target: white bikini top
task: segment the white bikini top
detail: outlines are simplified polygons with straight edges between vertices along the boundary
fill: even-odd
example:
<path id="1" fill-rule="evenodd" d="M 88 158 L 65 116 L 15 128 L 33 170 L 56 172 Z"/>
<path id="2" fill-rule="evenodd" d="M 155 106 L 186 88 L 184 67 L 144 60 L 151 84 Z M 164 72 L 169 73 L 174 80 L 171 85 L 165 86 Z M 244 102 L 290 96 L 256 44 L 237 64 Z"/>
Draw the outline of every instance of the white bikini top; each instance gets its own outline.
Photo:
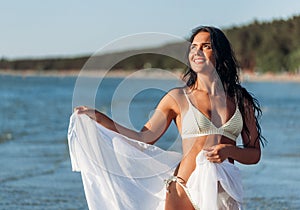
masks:
<path id="1" fill-rule="evenodd" d="M 184 93 L 188 102 L 189 107 L 182 119 L 182 139 L 196 137 L 211 135 L 216 134 L 222 135 L 234 141 L 235 141 L 241 132 L 243 127 L 243 121 L 242 116 L 237 105 L 235 112 L 229 120 L 224 124 L 220 128 L 215 126 L 210 119 L 209 119 L 191 103 L 184 90 Z"/>

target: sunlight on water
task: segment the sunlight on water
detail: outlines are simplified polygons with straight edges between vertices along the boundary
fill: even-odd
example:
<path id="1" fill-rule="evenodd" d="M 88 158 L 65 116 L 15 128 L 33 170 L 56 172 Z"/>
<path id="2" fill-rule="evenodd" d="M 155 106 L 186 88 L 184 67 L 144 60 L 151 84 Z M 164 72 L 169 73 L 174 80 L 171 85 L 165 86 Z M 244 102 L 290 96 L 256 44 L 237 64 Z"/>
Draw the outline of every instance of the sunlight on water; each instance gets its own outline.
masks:
<path id="1" fill-rule="evenodd" d="M 71 172 L 67 141 L 67 132 L 69 117 L 72 111 L 72 98 L 75 78 L 20 77 L 0 76 L 0 108 L 1 112 L 0 125 L 0 152 L 1 156 L 0 163 L 1 167 L 0 174 L 0 209 L 87 209 L 80 174 Z M 269 142 L 263 150 L 263 156 L 259 165 L 249 166 L 238 164 L 242 171 L 245 194 L 245 209 L 300 209 L 300 192 L 299 188 L 300 180 L 299 142 L 300 114 L 300 83 L 245 83 L 244 85 L 260 100 L 264 114 L 262 121 L 263 133 Z M 132 125 L 136 129 L 140 129 L 149 117 L 149 115 L 164 92 L 159 90 L 152 89 L 141 92 L 135 96 L 129 107 L 129 115 Z M 109 79 L 100 86 L 101 90 L 97 96 L 96 104 L 99 109 L 111 115 L 110 105 L 115 88 L 119 83 L 121 79 Z M 157 145 L 167 148 L 178 135 L 175 127 L 171 128 Z M 125 96 L 125 102 L 117 98 L 116 104 L 128 103 Z M 159 81 L 143 80 L 142 84 L 150 83 Z M 131 84 L 137 86 L 141 80 Z M 167 81 L 160 80 L 163 84 Z"/>

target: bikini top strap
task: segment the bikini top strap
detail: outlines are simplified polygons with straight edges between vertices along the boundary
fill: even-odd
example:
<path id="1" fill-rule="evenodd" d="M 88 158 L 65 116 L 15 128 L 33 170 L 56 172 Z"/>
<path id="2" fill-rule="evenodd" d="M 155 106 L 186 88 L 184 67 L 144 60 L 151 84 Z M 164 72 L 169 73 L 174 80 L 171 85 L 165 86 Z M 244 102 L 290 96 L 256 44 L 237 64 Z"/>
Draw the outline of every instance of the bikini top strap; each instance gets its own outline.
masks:
<path id="1" fill-rule="evenodd" d="M 183 92 L 189 105 L 191 105 L 191 102 L 188 96 L 187 95 L 186 91 L 183 89 Z"/>

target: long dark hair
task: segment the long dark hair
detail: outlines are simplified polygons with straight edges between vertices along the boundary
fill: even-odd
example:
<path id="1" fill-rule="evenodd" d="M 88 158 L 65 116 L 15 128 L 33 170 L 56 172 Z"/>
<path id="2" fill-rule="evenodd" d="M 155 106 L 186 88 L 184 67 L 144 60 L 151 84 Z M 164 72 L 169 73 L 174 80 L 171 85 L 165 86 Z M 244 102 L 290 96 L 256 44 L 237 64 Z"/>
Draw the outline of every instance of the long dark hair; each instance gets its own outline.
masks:
<path id="1" fill-rule="evenodd" d="M 267 140 L 262 136 L 261 132 L 261 128 L 259 122 L 258 122 L 262 114 L 262 112 L 258 100 L 243 87 L 240 82 L 239 75 L 239 66 L 233 51 L 230 43 L 223 32 L 219 29 L 214 27 L 208 26 L 201 26 L 194 29 L 190 38 L 188 42 L 192 43 L 196 35 L 200 32 L 207 32 L 210 34 L 211 44 L 212 49 L 215 60 L 215 68 L 218 74 L 223 86 L 225 92 L 230 98 L 234 98 L 236 102 L 243 117 L 244 123 L 246 116 L 250 116 L 249 114 L 251 110 L 249 109 L 253 109 L 255 116 L 256 127 L 258 132 L 258 136 L 255 141 L 261 142 L 263 147 Z M 189 65 L 185 74 L 184 73 L 184 78 L 188 87 L 193 88 L 197 79 L 197 74 L 193 71 Z M 244 124 L 244 128 L 250 140 L 251 136 L 249 130 L 245 122 Z M 246 146 L 251 142 L 243 142 L 244 146 Z M 245 109 L 245 104 L 247 105 L 247 109 Z"/>

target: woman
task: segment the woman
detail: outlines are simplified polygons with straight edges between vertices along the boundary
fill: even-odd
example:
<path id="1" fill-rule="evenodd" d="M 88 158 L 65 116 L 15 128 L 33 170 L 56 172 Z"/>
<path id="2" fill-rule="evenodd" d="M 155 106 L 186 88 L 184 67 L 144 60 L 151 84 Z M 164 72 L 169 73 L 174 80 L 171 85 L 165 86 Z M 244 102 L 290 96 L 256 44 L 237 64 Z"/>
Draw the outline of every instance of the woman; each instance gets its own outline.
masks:
<path id="1" fill-rule="evenodd" d="M 132 139 L 153 145 L 167 129 L 172 121 L 174 121 L 182 138 L 183 156 L 174 173 L 166 182 L 167 191 L 164 205 L 166 210 L 179 209 L 241 209 L 242 192 L 240 185 L 240 177 L 233 164 L 234 160 L 244 164 L 254 164 L 258 162 L 261 156 L 260 143 L 263 139 L 258 119 L 261 112 L 258 102 L 240 85 L 238 74 L 238 66 L 229 42 L 222 31 L 213 27 L 199 27 L 194 30 L 190 40 L 190 46 L 188 57 L 190 67 L 185 75 L 186 86 L 170 90 L 160 101 L 153 115 L 140 132 L 134 131 L 120 125 L 113 121 L 105 115 L 93 109 L 82 106 L 75 109 L 78 114 L 85 114 L 106 128 Z M 236 140 L 240 133 L 243 141 L 243 147 L 236 146 Z"/>

